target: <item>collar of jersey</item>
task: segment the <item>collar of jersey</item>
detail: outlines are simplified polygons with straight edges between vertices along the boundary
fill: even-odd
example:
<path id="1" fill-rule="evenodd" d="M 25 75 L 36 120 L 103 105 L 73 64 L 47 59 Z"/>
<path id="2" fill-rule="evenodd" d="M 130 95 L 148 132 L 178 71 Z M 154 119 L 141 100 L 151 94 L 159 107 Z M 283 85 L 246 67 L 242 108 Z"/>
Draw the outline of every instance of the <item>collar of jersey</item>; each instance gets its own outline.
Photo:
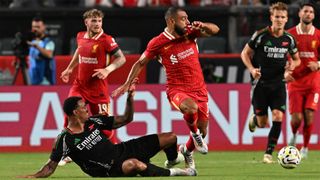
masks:
<path id="1" fill-rule="evenodd" d="M 164 36 L 170 40 L 172 40 L 176 39 L 170 32 L 169 34 L 168 28 L 165 28 L 163 34 Z"/>
<path id="2" fill-rule="evenodd" d="M 303 32 L 301 27 L 301 23 L 299 23 L 296 27 L 297 33 L 298 35 L 305 34 L 309 35 L 313 35 L 315 31 L 315 27 L 313 25 L 312 28 L 308 31 L 310 32 L 305 33 Z"/>
<path id="3" fill-rule="evenodd" d="M 92 39 L 97 40 L 104 32 L 102 29 L 101 32 L 97 34 L 91 38 L 89 38 L 89 36 L 88 32 L 85 33 L 83 38 L 86 39 Z"/>

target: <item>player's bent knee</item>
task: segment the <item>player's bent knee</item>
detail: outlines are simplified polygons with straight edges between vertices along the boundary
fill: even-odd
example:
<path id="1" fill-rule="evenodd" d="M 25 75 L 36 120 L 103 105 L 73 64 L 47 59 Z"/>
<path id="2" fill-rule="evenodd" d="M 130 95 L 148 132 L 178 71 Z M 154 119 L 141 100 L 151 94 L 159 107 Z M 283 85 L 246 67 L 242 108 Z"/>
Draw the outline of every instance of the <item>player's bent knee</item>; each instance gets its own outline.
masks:
<path id="1" fill-rule="evenodd" d="M 130 176 L 135 175 L 139 172 L 143 171 L 147 168 L 146 164 L 136 159 L 129 159 L 125 161 L 124 161 L 122 165 L 122 170 L 125 175 Z"/>

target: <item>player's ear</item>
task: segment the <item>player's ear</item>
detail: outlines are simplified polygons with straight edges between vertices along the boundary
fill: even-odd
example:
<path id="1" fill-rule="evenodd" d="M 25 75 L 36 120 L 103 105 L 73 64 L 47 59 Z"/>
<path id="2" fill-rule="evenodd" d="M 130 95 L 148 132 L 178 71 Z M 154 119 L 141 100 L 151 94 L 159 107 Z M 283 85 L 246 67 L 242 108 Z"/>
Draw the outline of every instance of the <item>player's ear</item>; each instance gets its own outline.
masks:
<path id="1" fill-rule="evenodd" d="M 78 113 L 77 109 L 76 109 L 74 110 L 73 111 L 73 115 L 75 115 L 75 117 Z"/>

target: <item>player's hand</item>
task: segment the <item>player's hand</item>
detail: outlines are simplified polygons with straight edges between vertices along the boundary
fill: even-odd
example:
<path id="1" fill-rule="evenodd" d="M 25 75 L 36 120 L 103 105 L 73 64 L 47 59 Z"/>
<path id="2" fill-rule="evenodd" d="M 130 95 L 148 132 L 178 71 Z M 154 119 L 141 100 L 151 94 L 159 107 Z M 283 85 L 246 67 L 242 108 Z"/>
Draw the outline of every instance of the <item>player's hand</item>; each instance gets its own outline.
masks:
<path id="1" fill-rule="evenodd" d="M 102 68 L 104 69 L 94 69 L 95 73 L 91 76 L 94 77 L 98 77 L 99 79 L 103 79 L 107 78 L 107 77 L 110 73 L 107 68 Z"/>
<path id="2" fill-rule="evenodd" d="M 310 61 L 307 66 L 308 67 L 309 67 L 311 71 L 317 71 L 319 68 L 319 64 L 317 62 L 311 61 Z"/>
<path id="3" fill-rule="evenodd" d="M 192 29 L 201 30 L 202 26 L 203 28 L 203 23 L 200 21 L 195 21 L 191 23 Z"/>
<path id="4" fill-rule="evenodd" d="M 15 178 L 37 178 L 33 175 L 23 175 L 22 176 L 18 176 Z"/>
<path id="5" fill-rule="evenodd" d="M 292 75 L 292 71 L 290 70 L 286 70 L 284 74 L 284 80 L 287 82 L 291 82 L 295 80 L 293 76 Z"/>
<path id="6" fill-rule="evenodd" d="M 128 93 L 129 95 L 134 96 L 135 94 L 136 84 L 140 83 L 139 82 L 139 78 L 134 78 L 130 84 L 130 85 L 128 89 Z"/>
<path id="7" fill-rule="evenodd" d="M 259 68 L 254 68 L 250 70 L 250 72 L 253 78 L 256 79 L 260 79 L 261 75 L 261 69 Z"/>
<path id="8" fill-rule="evenodd" d="M 122 85 L 112 92 L 111 96 L 114 97 L 118 96 L 123 94 L 129 90 L 130 84 L 128 83 L 126 83 Z"/>
<path id="9" fill-rule="evenodd" d="M 64 83 L 68 83 L 69 81 L 70 74 L 72 74 L 72 70 L 71 69 L 67 69 L 62 72 L 60 77 Z"/>

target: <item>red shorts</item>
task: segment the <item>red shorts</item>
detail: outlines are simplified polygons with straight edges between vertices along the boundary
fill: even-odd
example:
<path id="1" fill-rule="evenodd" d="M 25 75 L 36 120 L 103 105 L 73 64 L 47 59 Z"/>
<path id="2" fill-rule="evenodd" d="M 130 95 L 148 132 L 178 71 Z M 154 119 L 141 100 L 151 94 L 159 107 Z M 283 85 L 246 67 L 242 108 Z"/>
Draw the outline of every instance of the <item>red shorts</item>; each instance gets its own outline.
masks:
<path id="1" fill-rule="evenodd" d="M 311 109 L 315 111 L 318 109 L 319 96 L 319 92 L 314 91 L 310 89 L 307 90 L 291 91 L 288 92 L 289 98 L 289 110 L 290 114 L 295 113 L 303 113 L 304 111 L 304 109 Z"/>
<path id="2" fill-rule="evenodd" d="M 110 103 L 103 103 L 108 101 L 107 100 L 97 100 L 96 102 L 92 102 L 87 99 L 86 98 L 81 91 L 77 86 L 72 86 L 72 88 L 70 89 L 68 97 L 74 96 L 78 96 L 82 97 L 86 104 L 87 103 L 89 105 L 89 109 L 92 115 L 101 114 L 110 115 Z M 100 103 L 96 103 L 99 102 L 100 101 Z"/>
<path id="3" fill-rule="evenodd" d="M 206 89 L 204 89 L 194 92 L 183 92 L 180 90 L 176 90 L 172 89 L 167 91 L 167 97 L 169 101 L 173 107 L 180 111 L 179 105 L 187 98 L 191 98 L 197 103 L 198 107 L 198 120 L 201 121 L 208 121 L 209 114 L 208 101 L 208 94 Z"/>

